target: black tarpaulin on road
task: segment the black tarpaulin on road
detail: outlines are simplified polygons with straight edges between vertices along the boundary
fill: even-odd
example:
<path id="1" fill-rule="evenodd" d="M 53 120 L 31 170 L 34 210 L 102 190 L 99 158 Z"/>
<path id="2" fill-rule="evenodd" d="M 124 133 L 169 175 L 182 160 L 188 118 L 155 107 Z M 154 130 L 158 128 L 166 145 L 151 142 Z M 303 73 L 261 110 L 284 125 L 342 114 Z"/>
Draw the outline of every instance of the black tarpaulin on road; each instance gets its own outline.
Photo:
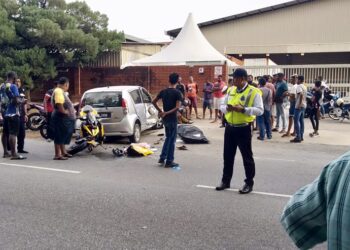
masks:
<path id="1" fill-rule="evenodd" d="M 186 143 L 193 144 L 202 144 L 209 143 L 209 141 L 205 136 L 202 130 L 192 125 L 185 125 L 181 124 L 179 125 L 178 126 L 178 134 L 182 140 Z"/>

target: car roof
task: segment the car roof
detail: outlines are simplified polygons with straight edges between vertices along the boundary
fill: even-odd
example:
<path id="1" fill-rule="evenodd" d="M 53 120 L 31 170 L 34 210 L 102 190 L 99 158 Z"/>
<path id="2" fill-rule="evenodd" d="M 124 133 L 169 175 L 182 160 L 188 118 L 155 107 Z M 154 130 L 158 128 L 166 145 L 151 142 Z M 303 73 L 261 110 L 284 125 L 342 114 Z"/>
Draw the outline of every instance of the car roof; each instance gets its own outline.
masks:
<path id="1" fill-rule="evenodd" d="M 136 86 L 128 85 L 126 86 L 114 86 L 106 87 L 94 88 L 86 91 L 85 93 L 102 92 L 107 92 L 112 91 L 110 92 L 117 91 L 130 91 L 141 88 L 141 86 Z"/>

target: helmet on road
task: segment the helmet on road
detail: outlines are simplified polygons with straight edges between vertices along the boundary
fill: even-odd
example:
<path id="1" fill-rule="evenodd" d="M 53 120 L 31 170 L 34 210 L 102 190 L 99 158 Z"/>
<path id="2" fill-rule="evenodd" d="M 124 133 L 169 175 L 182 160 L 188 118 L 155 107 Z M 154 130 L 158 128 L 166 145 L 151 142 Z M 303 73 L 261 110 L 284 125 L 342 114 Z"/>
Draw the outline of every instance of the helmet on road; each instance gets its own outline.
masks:
<path id="1" fill-rule="evenodd" d="M 337 106 L 340 106 L 344 104 L 344 100 L 341 98 L 337 99 L 336 102 Z"/>

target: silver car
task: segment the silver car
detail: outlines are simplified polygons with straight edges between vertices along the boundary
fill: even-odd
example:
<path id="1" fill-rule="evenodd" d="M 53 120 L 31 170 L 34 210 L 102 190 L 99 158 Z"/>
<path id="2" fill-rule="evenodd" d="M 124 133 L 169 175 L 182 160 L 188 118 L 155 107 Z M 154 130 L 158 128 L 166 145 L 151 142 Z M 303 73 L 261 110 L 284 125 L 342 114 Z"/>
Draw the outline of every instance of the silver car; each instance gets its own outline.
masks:
<path id="1" fill-rule="evenodd" d="M 147 90 L 139 86 L 112 86 L 110 87 L 95 88 L 85 92 L 82 97 L 81 102 L 81 106 L 90 105 L 96 109 L 101 119 L 101 121 L 104 126 L 106 136 L 122 136 L 129 137 L 130 142 L 139 142 L 141 137 L 141 132 L 154 127 L 159 123 L 158 112 L 153 105 L 151 97 Z"/>

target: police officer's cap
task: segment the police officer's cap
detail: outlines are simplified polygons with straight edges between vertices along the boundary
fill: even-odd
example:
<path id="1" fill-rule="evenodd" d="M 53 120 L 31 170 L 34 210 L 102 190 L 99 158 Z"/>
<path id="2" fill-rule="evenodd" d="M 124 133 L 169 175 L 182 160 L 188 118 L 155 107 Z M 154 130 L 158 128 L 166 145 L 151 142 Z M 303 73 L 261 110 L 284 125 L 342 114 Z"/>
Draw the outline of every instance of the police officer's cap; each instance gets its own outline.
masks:
<path id="1" fill-rule="evenodd" d="M 232 74 L 229 74 L 229 76 L 232 76 L 234 78 L 247 78 L 248 76 L 247 71 L 245 69 L 241 68 L 236 68 L 238 69 L 234 70 Z"/>

